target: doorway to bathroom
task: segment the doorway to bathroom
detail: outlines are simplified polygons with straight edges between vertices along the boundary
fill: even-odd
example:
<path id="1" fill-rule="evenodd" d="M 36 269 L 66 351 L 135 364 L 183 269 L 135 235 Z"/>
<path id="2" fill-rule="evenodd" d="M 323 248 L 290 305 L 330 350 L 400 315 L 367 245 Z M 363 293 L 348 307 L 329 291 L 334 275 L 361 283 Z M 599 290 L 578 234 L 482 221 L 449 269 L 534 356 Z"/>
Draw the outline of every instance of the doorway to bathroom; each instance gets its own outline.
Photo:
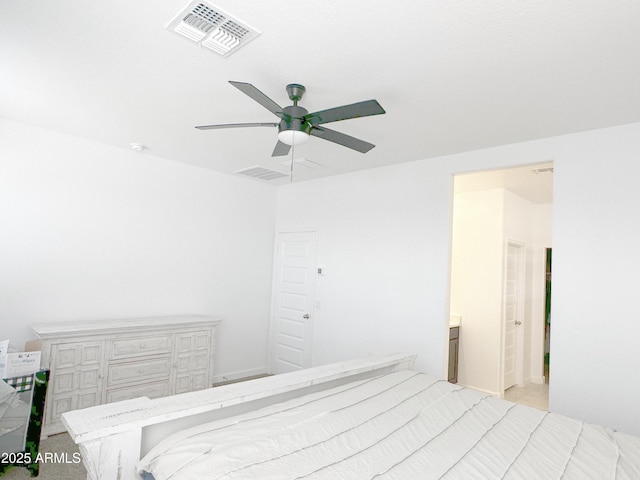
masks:
<path id="1" fill-rule="evenodd" d="M 507 169 L 457 174 L 454 179 L 450 314 L 459 321 L 458 384 L 503 397 L 507 388 L 523 388 L 530 384 L 543 386 L 548 378 L 545 370 L 546 348 L 547 296 L 546 282 L 547 249 L 551 249 L 553 163 L 545 163 Z M 516 268 L 508 263 L 516 261 Z M 509 275 L 516 276 L 510 282 Z"/>

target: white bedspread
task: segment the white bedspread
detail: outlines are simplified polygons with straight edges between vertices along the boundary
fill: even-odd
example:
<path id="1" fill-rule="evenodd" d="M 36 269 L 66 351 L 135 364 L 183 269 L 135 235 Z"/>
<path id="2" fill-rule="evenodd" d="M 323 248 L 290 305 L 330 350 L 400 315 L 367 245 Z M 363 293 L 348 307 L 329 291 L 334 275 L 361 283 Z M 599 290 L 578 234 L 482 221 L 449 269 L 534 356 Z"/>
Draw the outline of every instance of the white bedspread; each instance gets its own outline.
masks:
<path id="1" fill-rule="evenodd" d="M 597 426 L 483 395 L 413 371 L 401 371 L 310 395 L 228 419 L 214 422 L 179 432 L 158 445 L 138 463 L 139 470 L 152 473 L 156 480 L 233 479 L 307 479 L 311 480 L 370 479 L 515 479 L 530 480 L 577 479 L 640 479 L 640 438 L 619 433 Z"/>

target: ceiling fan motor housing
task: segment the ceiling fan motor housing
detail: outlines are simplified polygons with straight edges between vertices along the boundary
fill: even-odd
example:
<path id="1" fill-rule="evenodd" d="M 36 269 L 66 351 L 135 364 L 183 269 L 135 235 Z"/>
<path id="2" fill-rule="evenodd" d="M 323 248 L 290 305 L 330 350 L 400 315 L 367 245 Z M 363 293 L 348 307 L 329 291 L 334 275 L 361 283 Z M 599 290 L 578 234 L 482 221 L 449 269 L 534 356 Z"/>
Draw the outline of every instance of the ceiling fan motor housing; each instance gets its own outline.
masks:
<path id="1" fill-rule="evenodd" d="M 288 130 L 303 132 L 309 135 L 312 127 L 309 122 L 305 121 L 304 117 L 308 112 L 305 108 L 297 106 L 288 106 L 283 108 L 283 115 L 278 127 L 278 131 L 280 132 Z"/>

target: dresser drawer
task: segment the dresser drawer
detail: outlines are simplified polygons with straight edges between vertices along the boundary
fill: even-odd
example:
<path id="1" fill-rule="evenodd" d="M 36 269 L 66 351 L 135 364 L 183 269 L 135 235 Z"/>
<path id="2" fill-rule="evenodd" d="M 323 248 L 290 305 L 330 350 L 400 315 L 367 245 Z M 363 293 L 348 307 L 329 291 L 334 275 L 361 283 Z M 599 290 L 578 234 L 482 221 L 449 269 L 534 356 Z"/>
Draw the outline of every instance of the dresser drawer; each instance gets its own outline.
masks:
<path id="1" fill-rule="evenodd" d="M 107 403 L 125 400 L 140 397 L 157 398 L 170 395 L 169 382 L 164 380 L 163 382 L 159 382 L 132 386 L 123 388 L 108 390 L 106 399 Z"/>
<path id="2" fill-rule="evenodd" d="M 169 378 L 170 370 L 170 357 L 164 357 L 157 359 L 109 365 L 108 380 L 109 385 L 113 385 L 134 382 L 145 382 L 154 379 Z"/>
<path id="3" fill-rule="evenodd" d="M 137 356 L 142 356 L 167 353 L 171 353 L 171 341 L 172 337 L 169 333 L 165 335 L 149 336 L 114 340 L 111 342 L 110 357 L 112 359 L 129 358 Z"/>

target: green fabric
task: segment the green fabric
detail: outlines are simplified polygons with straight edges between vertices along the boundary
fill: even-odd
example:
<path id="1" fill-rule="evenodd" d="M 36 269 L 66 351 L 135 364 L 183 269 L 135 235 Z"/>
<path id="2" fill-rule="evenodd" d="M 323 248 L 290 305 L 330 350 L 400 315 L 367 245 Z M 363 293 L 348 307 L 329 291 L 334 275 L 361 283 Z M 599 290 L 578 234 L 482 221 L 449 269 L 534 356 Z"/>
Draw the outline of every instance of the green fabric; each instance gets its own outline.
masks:
<path id="1" fill-rule="evenodd" d="M 28 458 L 31 462 L 15 464 L 0 461 L 0 477 L 13 466 L 23 466 L 28 469 L 32 477 L 38 476 L 39 472 L 39 465 L 36 461 L 38 456 L 40 437 L 42 428 L 44 412 L 46 393 L 49 377 L 49 370 L 42 370 L 34 374 L 33 390 L 30 416 L 26 434 L 25 450 L 19 458 Z M 21 382 L 22 387 L 31 382 Z"/>

